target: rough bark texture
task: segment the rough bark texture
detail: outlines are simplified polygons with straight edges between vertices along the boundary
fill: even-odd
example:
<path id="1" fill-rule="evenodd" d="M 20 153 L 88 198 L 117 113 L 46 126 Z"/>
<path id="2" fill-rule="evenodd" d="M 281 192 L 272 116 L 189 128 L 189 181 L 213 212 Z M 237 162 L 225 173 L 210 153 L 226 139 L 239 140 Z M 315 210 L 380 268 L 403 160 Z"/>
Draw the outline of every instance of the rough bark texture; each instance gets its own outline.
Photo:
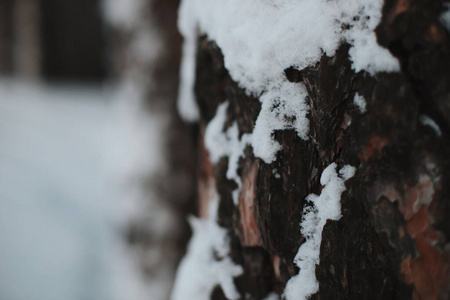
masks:
<path id="1" fill-rule="evenodd" d="M 284 72 L 291 82 L 302 82 L 307 86 L 310 108 L 310 139 L 306 141 L 300 139 L 294 131 L 277 131 L 275 137 L 283 147 L 274 163 L 268 164 L 254 157 L 250 146 L 239 164 L 239 173 L 244 182 L 238 207 L 233 204 L 231 193 L 237 183 L 226 179 L 227 157 L 214 166 L 208 160 L 207 150 L 200 144 L 200 195 L 208 195 L 213 184 L 221 197 L 218 224 L 229 229 L 232 241 L 232 259 L 244 267 L 244 274 L 235 280 L 241 295 L 247 295 L 245 299 L 263 299 L 271 290 L 281 294 L 288 279 L 299 272 L 292 260 L 303 241 L 299 225 L 305 197 L 311 193 L 320 194 L 320 174 L 330 163 L 335 162 L 340 166 L 349 164 L 357 168 L 355 176 L 346 183 L 347 190 L 342 195 L 342 218 L 338 221 L 328 221 L 323 231 L 319 266 L 315 270 L 321 288 L 311 299 L 450 299 L 450 223 L 447 218 L 450 214 L 450 80 L 450 36 L 438 19 L 444 8 L 442 1 L 426 1 L 390 0 L 385 2 L 382 21 L 376 31 L 379 43 L 390 50 L 401 61 L 401 71 L 397 73 L 379 73 L 374 78 L 363 72 L 355 73 L 351 68 L 347 45 L 342 45 L 334 57 L 323 57 L 316 66 L 299 71 L 292 68 Z M 250 97 L 232 80 L 224 66 L 220 48 L 203 36 L 198 44 L 196 83 L 195 90 L 201 114 L 200 140 L 207 124 L 214 116 L 218 105 L 226 100 L 230 101 L 227 124 L 237 121 L 241 135 L 252 131 L 261 106 L 258 99 Z M 352 102 L 356 92 L 367 100 L 367 112 L 362 114 Z M 420 122 L 421 115 L 427 115 L 439 125 L 441 135 Z M 219 287 L 212 294 L 212 299 L 226 299 Z M 200 208 L 204 207 L 208 197 L 200 197 Z M 275 178 L 274 169 L 281 176 Z"/>

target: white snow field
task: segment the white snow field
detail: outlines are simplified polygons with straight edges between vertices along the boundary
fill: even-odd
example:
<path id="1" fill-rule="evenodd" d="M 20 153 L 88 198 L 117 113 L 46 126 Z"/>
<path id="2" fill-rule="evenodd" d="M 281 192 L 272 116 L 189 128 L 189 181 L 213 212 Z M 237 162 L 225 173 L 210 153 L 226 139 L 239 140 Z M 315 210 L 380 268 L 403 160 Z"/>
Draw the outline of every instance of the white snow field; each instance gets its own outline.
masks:
<path id="1" fill-rule="evenodd" d="M 120 159 L 120 155 L 113 154 L 121 139 L 115 139 L 113 134 L 115 119 L 110 98 L 104 89 L 84 86 L 45 86 L 13 81 L 0 80 L 0 300 L 138 300 L 148 297 L 139 285 L 139 278 L 123 251 L 119 237 L 120 219 L 117 215 L 121 208 L 116 192 L 113 171 L 115 167 L 111 158 Z"/>

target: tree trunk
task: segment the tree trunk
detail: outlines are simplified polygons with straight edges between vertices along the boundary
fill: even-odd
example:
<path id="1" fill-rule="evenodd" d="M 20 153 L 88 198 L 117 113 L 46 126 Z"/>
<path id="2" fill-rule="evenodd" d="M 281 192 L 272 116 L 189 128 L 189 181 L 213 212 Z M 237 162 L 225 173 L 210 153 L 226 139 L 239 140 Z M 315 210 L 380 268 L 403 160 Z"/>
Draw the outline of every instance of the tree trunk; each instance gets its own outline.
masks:
<path id="1" fill-rule="evenodd" d="M 292 84 L 305 84 L 309 108 L 308 118 L 310 122 L 308 139 L 301 139 L 293 129 L 275 131 L 273 137 L 282 146 L 273 162 L 267 163 L 253 154 L 252 147 L 247 145 L 237 167 L 238 180 L 233 180 L 227 175 L 232 157 L 228 154 L 215 160 L 204 142 L 205 133 L 217 117 L 223 103 L 227 103 L 223 134 L 237 123 L 240 139 L 253 131 L 261 109 L 259 98 L 250 96 L 229 75 L 220 46 L 206 36 L 199 38 L 197 46 L 195 93 L 200 114 L 199 127 L 199 216 L 208 219 L 208 206 L 217 196 L 220 200 L 216 222 L 227 230 L 230 241 L 229 255 L 235 264 L 242 266 L 242 272 L 235 272 L 234 282 L 241 299 L 276 299 L 284 293 L 288 281 L 301 271 L 293 261 L 298 251 L 310 238 L 301 227 L 311 210 L 312 194 L 324 196 L 328 181 L 323 174 L 341 170 L 340 180 L 345 183 L 341 198 L 341 217 L 327 220 L 321 233 L 320 260 L 313 272 L 319 284 L 318 291 L 312 294 L 311 299 L 450 299 L 450 223 L 448 219 L 450 212 L 450 139 L 450 35 L 440 19 L 445 9 L 442 2 L 388 0 L 383 6 L 381 22 L 376 29 L 377 43 L 388 49 L 400 62 L 400 71 L 391 73 L 354 72 L 349 56 L 349 43 L 342 43 L 332 58 L 324 54 L 316 65 L 300 69 L 285 68 L 285 76 Z M 218 283 L 209 297 L 214 300 L 236 298 Z M 342 175 L 346 165 L 355 167 L 354 176 Z M 233 194 L 241 186 L 237 206 L 233 202 Z M 366 102 L 359 102 L 361 96 Z"/>
<path id="2" fill-rule="evenodd" d="M 0 75 L 4 76 L 11 73 L 12 66 L 11 62 L 12 52 L 11 46 L 12 32 L 12 0 L 5 0 L 0 3 Z"/>
<path id="3" fill-rule="evenodd" d="M 36 79 L 40 76 L 41 48 L 40 37 L 41 39 L 41 29 L 40 2 L 31 0 L 15 0 L 13 3 L 12 13 L 13 17 L 13 32 L 14 36 L 13 45 L 13 61 L 14 73 L 19 76 L 29 79 Z"/>
<path id="4" fill-rule="evenodd" d="M 123 194 L 118 198 L 129 207 L 134 207 L 133 211 L 126 216 L 124 232 L 124 239 L 127 243 L 128 255 L 138 276 L 133 279 L 139 282 L 140 296 L 133 299 L 146 299 L 163 300 L 168 299 L 177 265 L 183 254 L 189 235 L 189 227 L 184 216 L 193 211 L 195 188 L 195 177 L 191 175 L 196 165 L 193 159 L 195 142 L 191 140 L 193 134 L 191 126 L 186 126 L 176 113 L 176 103 L 181 43 L 181 38 L 176 27 L 176 16 L 179 0 L 158 0 L 132 1 L 120 3 L 114 0 L 104 1 L 105 16 L 109 23 L 112 69 L 113 77 L 118 83 L 116 94 L 119 107 L 119 122 L 125 132 L 121 138 L 126 147 L 124 158 L 131 167 L 125 170 L 119 170 L 120 183 L 123 187 Z"/>
<path id="5" fill-rule="evenodd" d="M 5 0 L 0 3 L 0 75 L 7 76 L 14 74 L 29 79 L 35 79 L 39 76 L 40 66 L 40 20 L 39 1 L 19 0 Z"/>

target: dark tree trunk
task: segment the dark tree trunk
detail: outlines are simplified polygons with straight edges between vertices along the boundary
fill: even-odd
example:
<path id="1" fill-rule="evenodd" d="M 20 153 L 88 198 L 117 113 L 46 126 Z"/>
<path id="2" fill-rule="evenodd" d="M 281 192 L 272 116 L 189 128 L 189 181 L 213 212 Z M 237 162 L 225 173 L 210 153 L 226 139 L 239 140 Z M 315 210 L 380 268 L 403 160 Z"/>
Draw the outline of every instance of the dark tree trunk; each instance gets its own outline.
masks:
<path id="1" fill-rule="evenodd" d="M 102 21 L 100 8 L 101 1 L 97 0 L 85 1 L 65 1 L 45 0 L 40 2 L 41 23 L 42 62 L 41 67 L 43 76 L 51 80 L 72 80 L 86 82 L 99 82 L 104 79 L 106 71 L 106 64 L 104 44 L 104 25 Z M 33 2 L 39 1 L 31 0 Z"/>
<path id="2" fill-rule="evenodd" d="M 299 229 L 306 196 L 312 193 L 319 194 L 322 188 L 319 180 L 323 170 L 332 162 L 342 167 L 347 164 L 357 167 L 355 175 L 346 182 L 346 191 L 341 195 L 342 217 L 339 221 L 328 221 L 323 229 L 319 265 L 315 268 L 320 290 L 311 299 L 450 299 L 450 223 L 448 218 L 450 211 L 450 34 L 438 19 L 444 9 L 441 2 L 392 0 L 385 3 L 382 21 L 376 31 L 379 43 L 390 50 L 401 62 L 401 72 L 379 73 L 374 77 L 364 72 L 355 73 L 351 68 L 347 44 L 342 45 L 334 57 L 323 56 L 318 65 L 301 70 L 286 69 L 286 75 L 290 82 L 302 82 L 306 85 L 310 109 L 310 140 L 301 140 L 294 130 L 277 131 L 275 137 L 282 146 L 275 162 L 268 164 L 254 157 L 251 147 L 247 147 L 244 158 L 240 158 L 238 172 L 243 182 L 238 205 L 233 204 L 232 193 L 237 184 L 226 177 L 228 158 L 224 157 L 215 165 L 210 162 L 207 149 L 200 143 L 199 187 L 200 215 L 206 210 L 210 189 L 216 189 L 220 197 L 218 224 L 229 229 L 231 236 L 231 254 L 233 261 L 243 266 L 244 272 L 234 281 L 241 295 L 249 295 L 244 299 L 262 299 L 273 291 L 281 295 L 289 278 L 299 272 L 293 261 L 299 247 L 305 240 Z M 206 127 L 214 116 L 218 105 L 228 100 L 227 125 L 237 122 L 240 134 L 252 132 L 260 107 L 258 99 L 248 97 L 229 76 L 220 50 L 215 43 L 204 37 L 199 40 L 195 91 L 201 115 L 199 137 L 201 142 Z M 367 100 L 367 112 L 363 113 L 352 103 L 356 92 Z M 227 299 L 218 286 L 210 299 Z M 427 126 L 432 118 L 439 128 Z"/>
<path id="3" fill-rule="evenodd" d="M 3 0 L 0 4 L 0 75 L 5 76 L 16 75 L 30 79 L 36 79 L 40 74 L 40 20 L 39 1 L 27 0 Z"/>
<path id="4" fill-rule="evenodd" d="M 149 147 L 147 155 L 164 162 L 159 169 L 143 166 L 148 170 L 143 174 L 140 168 L 124 179 L 126 187 L 132 186 L 135 194 L 139 190 L 139 197 L 125 195 L 122 200 L 131 202 L 140 207 L 140 211 L 127 220 L 124 237 L 134 257 L 135 264 L 147 287 L 144 297 L 160 300 L 168 299 L 175 274 L 176 267 L 184 252 L 189 235 L 189 227 L 186 220 L 186 215 L 193 212 L 195 194 L 196 178 L 191 174 L 195 172 L 195 143 L 193 139 L 193 126 L 186 126 L 177 114 L 176 105 L 181 46 L 182 40 L 176 26 L 177 11 L 179 0 L 148 0 L 130 2 L 129 7 L 140 7 L 131 17 L 125 15 L 124 19 L 109 16 L 109 26 L 112 65 L 110 70 L 122 91 L 120 100 L 129 111 L 124 114 L 131 114 L 131 127 L 137 131 L 139 146 Z M 151 128 L 143 126 L 141 121 L 133 125 L 133 120 L 148 120 Z M 155 136 L 151 141 L 159 145 L 149 145 L 147 141 L 149 136 Z M 161 146 L 162 153 L 152 153 Z M 117 1 L 111 1 L 113 6 L 117 5 Z M 128 132 L 132 137 L 135 132 Z"/>
<path id="5" fill-rule="evenodd" d="M 0 3 L 0 75 L 10 74 L 12 67 L 12 50 L 11 46 L 12 42 L 12 0 L 5 0 Z"/>
<path id="6" fill-rule="evenodd" d="M 41 45 L 40 41 L 41 35 L 41 28 L 40 1 L 28 0 L 13 0 L 11 13 L 12 15 L 13 36 L 12 53 L 14 74 L 29 79 L 37 79 L 41 74 L 40 66 L 41 56 Z"/>

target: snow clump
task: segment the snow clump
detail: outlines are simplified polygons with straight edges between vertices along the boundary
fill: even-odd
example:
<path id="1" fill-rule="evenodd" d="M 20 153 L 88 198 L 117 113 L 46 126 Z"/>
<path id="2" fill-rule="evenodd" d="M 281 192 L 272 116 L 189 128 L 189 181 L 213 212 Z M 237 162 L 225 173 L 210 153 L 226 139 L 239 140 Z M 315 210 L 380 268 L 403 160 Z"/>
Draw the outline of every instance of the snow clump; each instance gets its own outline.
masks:
<path id="1" fill-rule="evenodd" d="M 366 105 L 366 101 L 363 96 L 362 96 L 357 93 L 356 93 L 354 97 L 353 102 L 359 109 L 361 113 L 365 113 L 367 110 Z"/>
<path id="2" fill-rule="evenodd" d="M 139 19 L 141 12 L 145 6 L 145 0 L 129 0 L 125 1 L 121 0 L 103 0 L 101 3 L 103 12 L 108 22 L 116 26 L 121 27 L 125 29 L 130 30 L 139 26 Z"/>
<path id="3" fill-rule="evenodd" d="M 228 179 L 233 180 L 237 183 L 238 187 L 232 194 L 234 204 L 238 205 L 238 198 L 242 185 L 242 181 L 237 172 L 238 168 L 239 158 L 243 156 L 245 148 L 251 142 L 251 134 L 243 134 L 241 138 L 239 138 L 239 131 L 237 123 L 235 121 L 224 133 L 223 131 L 226 121 L 226 115 L 229 102 L 220 103 L 215 116 L 210 122 L 206 128 L 205 133 L 205 145 L 209 152 L 212 163 L 217 163 L 223 156 L 228 156 L 228 166 L 226 176 Z"/>
<path id="4" fill-rule="evenodd" d="M 336 169 L 336 163 L 331 163 L 323 172 L 321 176 L 320 183 L 324 186 L 320 195 L 311 194 L 307 196 L 306 200 L 311 202 L 312 206 L 305 206 L 303 213 L 303 219 L 301 223 L 301 233 L 307 239 L 300 247 L 294 261 L 300 270 L 298 274 L 291 278 L 287 283 L 284 293 L 287 300 L 305 300 L 318 291 L 319 285 L 315 273 L 316 265 L 319 265 L 320 250 L 323 228 L 328 220 L 339 220 L 341 217 L 341 205 L 340 201 L 341 195 L 346 189 L 344 182 L 355 174 L 355 168 L 349 165 L 344 166 L 337 174 Z"/>
<path id="5" fill-rule="evenodd" d="M 353 68 L 356 72 L 365 71 L 372 75 L 378 72 L 393 72 L 399 70 L 399 62 L 388 50 L 378 45 L 374 30 L 380 21 L 383 0 L 272 0 L 250 0 L 246 1 L 234 0 L 223 1 L 219 0 L 183 0 L 180 7 L 178 27 L 185 38 L 181 71 L 181 82 L 178 105 L 181 116 L 187 121 L 197 121 L 199 115 L 194 95 L 196 45 L 199 34 L 205 34 L 219 46 L 224 56 L 224 63 L 232 78 L 249 94 L 260 97 L 262 104 L 262 111 L 256 122 L 252 143 L 255 155 L 268 163 L 272 162 L 280 146 L 272 137 L 273 132 L 280 129 L 295 128 L 300 138 L 307 139 L 309 130 L 308 107 L 305 101 L 306 94 L 303 83 L 291 83 L 285 78 L 284 70 L 293 67 L 299 70 L 315 65 L 323 55 L 333 56 L 340 45 L 345 42 L 351 45 L 349 53 Z M 282 120 L 272 109 L 277 101 L 285 101 L 290 110 L 294 107 L 295 116 Z M 301 89 L 297 94 L 292 93 L 293 89 Z"/>
<path id="6" fill-rule="evenodd" d="M 440 128 L 434 120 L 429 117 L 425 115 L 420 115 L 419 118 L 420 123 L 425 126 L 428 126 L 433 129 L 436 134 L 438 137 L 442 136 L 442 132 Z"/>
<path id="7" fill-rule="evenodd" d="M 450 3 L 446 3 L 445 5 L 446 11 L 441 14 L 440 19 L 441 23 L 445 26 L 448 32 L 450 33 Z"/>
<path id="8" fill-rule="evenodd" d="M 250 93 L 258 95 L 266 90 L 269 84 L 285 82 L 284 70 L 292 66 L 300 70 L 317 63 L 323 54 L 333 56 L 338 47 L 344 42 L 350 43 L 353 49 L 350 53 L 355 71 L 365 70 L 370 73 L 384 71 L 399 71 L 399 63 L 388 51 L 377 44 L 374 30 L 380 21 L 383 0 L 338 0 L 334 1 L 320 0 L 250 0 L 246 1 L 234 0 L 225 1 L 217 0 L 183 0 L 180 8 L 178 25 L 186 43 L 197 43 L 198 33 L 207 34 L 210 39 L 215 41 L 223 52 L 225 66 L 230 73 L 231 77 Z M 348 30 L 343 29 L 344 25 L 351 28 Z M 195 60 L 192 56 L 184 59 Z M 194 78 L 194 67 L 191 72 Z"/>
<path id="9" fill-rule="evenodd" d="M 262 300 L 279 300 L 280 298 L 278 294 L 274 292 L 273 292 L 269 294 Z"/>
<path id="10" fill-rule="evenodd" d="M 175 281 L 173 291 L 171 296 L 171 300 L 184 300 L 188 299 L 203 300 L 209 300 L 212 292 L 215 287 L 219 284 L 228 300 L 236 300 L 241 297 L 234 284 L 233 279 L 243 273 L 243 268 L 233 262 L 229 256 L 230 249 L 229 240 L 226 229 L 222 228 L 216 223 L 218 204 L 218 199 L 210 202 L 208 218 L 204 220 L 192 217 L 189 220 L 193 230 L 193 235 L 189 243 L 187 253 L 180 264 Z"/>
<path id="11" fill-rule="evenodd" d="M 253 148 L 254 155 L 269 163 L 275 160 L 277 152 L 281 149 L 281 145 L 271 137 L 276 130 L 295 129 L 299 137 L 305 140 L 308 140 L 309 120 L 307 116 L 309 108 L 305 101 L 307 94 L 306 88 L 303 83 L 295 84 L 288 82 L 283 82 L 280 86 L 269 90 L 261 96 L 260 100 L 262 104 L 260 113 L 256 121 L 254 130 L 252 134 L 251 144 Z"/>

